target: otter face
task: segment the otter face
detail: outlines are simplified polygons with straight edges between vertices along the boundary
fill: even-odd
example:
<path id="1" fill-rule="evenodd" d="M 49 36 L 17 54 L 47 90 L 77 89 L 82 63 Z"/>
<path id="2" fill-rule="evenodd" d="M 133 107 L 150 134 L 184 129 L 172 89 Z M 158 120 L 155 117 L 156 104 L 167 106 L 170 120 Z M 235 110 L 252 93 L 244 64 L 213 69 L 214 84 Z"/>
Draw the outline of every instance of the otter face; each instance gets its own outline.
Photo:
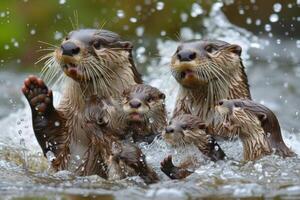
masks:
<path id="1" fill-rule="evenodd" d="M 230 115 L 234 112 L 233 111 L 236 107 L 233 101 L 232 100 L 228 100 L 224 99 L 219 101 L 217 106 L 215 108 L 218 113 L 223 116 L 226 115 Z"/>
<path id="2" fill-rule="evenodd" d="M 198 117 L 192 115 L 184 114 L 173 119 L 165 129 L 162 133 L 162 136 L 165 141 L 173 146 L 179 146 L 191 144 L 194 142 L 193 139 L 199 140 L 200 139 L 206 140 L 206 137 L 200 138 L 203 136 L 199 135 L 199 131 L 200 132 L 205 135 L 206 135 L 205 130 L 206 132 L 207 127 L 205 123 L 200 122 Z M 197 137 L 198 134 L 198 138 L 194 138 Z"/>
<path id="3" fill-rule="evenodd" d="M 96 84 L 102 81 L 104 82 L 108 82 L 112 79 L 113 75 L 117 76 L 116 71 L 118 67 L 127 67 L 130 63 L 132 46 L 131 42 L 123 41 L 122 42 L 118 34 L 106 30 L 88 29 L 78 29 L 80 30 L 71 31 L 64 39 L 59 47 L 55 49 L 46 64 L 50 69 L 54 63 L 59 66 L 67 76 L 71 77 L 74 80 L 80 82 L 92 82 Z"/>
<path id="4" fill-rule="evenodd" d="M 165 122 L 166 114 L 164 103 L 165 95 L 157 89 L 148 85 L 138 84 L 124 91 L 122 98 L 122 111 L 125 116 L 126 120 L 130 122 L 148 122 L 151 124 L 155 124 L 159 122 Z"/>
<path id="5" fill-rule="evenodd" d="M 206 85 L 212 81 L 218 80 L 224 83 L 228 82 L 235 69 L 239 69 L 237 67 L 240 63 L 241 47 L 237 45 L 232 45 L 222 41 L 209 41 L 204 40 L 202 41 L 196 41 L 183 43 L 179 45 L 176 52 L 172 57 L 171 62 L 171 70 L 174 77 L 182 86 L 189 88 L 196 88 L 202 85 Z"/>

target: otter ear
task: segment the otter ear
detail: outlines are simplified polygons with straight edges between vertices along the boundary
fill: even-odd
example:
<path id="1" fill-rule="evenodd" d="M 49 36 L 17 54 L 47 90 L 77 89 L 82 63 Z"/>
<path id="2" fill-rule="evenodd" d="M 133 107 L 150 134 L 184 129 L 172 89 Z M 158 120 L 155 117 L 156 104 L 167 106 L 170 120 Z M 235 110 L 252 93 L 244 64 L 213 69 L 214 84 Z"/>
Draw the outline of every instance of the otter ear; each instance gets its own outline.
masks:
<path id="1" fill-rule="evenodd" d="M 242 48 L 238 45 L 232 44 L 234 45 L 228 45 L 230 46 L 226 49 L 233 53 L 239 56 L 241 56 L 242 50 Z"/>
<path id="2" fill-rule="evenodd" d="M 129 89 L 124 89 L 122 95 L 124 97 L 128 95 L 129 93 Z"/>
<path id="3" fill-rule="evenodd" d="M 160 99 L 165 99 L 166 97 L 164 93 L 160 93 L 159 96 Z"/>
<path id="4" fill-rule="evenodd" d="M 132 50 L 133 48 L 133 44 L 131 42 L 127 41 L 121 41 L 119 42 L 118 42 L 121 47 L 127 50 Z"/>
<path id="5" fill-rule="evenodd" d="M 206 129 L 207 127 L 208 126 L 204 123 L 199 123 L 198 126 L 199 129 Z"/>

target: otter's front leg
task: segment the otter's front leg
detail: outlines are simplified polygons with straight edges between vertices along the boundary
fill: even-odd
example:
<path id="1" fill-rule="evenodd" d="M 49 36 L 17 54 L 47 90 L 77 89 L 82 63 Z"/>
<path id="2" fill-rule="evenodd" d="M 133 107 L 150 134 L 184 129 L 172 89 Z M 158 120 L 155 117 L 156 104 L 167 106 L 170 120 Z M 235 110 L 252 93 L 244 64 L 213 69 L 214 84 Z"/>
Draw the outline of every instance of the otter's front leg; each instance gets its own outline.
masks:
<path id="1" fill-rule="evenodd" d="M 172 179 L 181 179 L 185 178 L 194 172 L 189 171 L 186 169 L 174 166 L 173 162 L 172 161 L 172 156 L 170 155 L 164 159 L 161 163 L 161 169 L 166 175 Z"/>
<path id="2" fill-rule="evenodd" d="M 53 98 L 52 91 L 48 89 L 44 82 L 39 78 L 35 76 L 29 76 L 24 82 L 24 86 L 22 87 L 22 91 L 27 99 L 30 105 L 32 113 L 32 120 L 34 132 L 37 139 L 43 151 L 44 155 L 49 151 L 51 151 L 57 156 L 59 150 L 61 145 L 64 145 L 61 137 L 65 131 L 64 129 L 65 125 L 65 120 L 59 112 L 54 108 L 53 103 Z"/>

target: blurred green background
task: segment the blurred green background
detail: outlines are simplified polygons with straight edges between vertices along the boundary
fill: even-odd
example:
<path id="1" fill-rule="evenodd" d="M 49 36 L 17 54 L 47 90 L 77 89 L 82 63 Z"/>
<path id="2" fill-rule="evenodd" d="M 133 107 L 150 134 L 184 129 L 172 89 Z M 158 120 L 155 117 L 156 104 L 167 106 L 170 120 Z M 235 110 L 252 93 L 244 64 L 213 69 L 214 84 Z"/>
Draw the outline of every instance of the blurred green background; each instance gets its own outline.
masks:
<path id="1" fill-rule="evenodd" d="M 166 1 L 146 0 L 125 0 L 121 1 L 105 0 L 87 0 L 83 1 L 77 0 L 0 0 L 0 65 L 2 69 L 7 70 L 13 68 L 20 70 L 39 70 L 42 64 L 34 65 L 35 61 L 43 54 L 37 50 L 48 46 L 39 42 L 42 41 L 58 45 L 66 33 L 73 29 L 71 19 L 75 24 L 77 19 L 76 12 L 78 15 L 79 27 L 102 27 L 117 32 L 123 37 L 134 42 L 136 47 L 143 45 L 147 50 L 147 55 L 150 57 L 156 54 L 156 46 L 154 42 L 156 38 L 177 40 L 181 27 L 188 27 L 198 32 L 206 34 L 202 27 L 202 21 L 204 17 L 208 15 L 212 5 L 217 0 L 204 0 L 200 1 L 184 0 L 170 0 Z M 280 13 L 278 13 L 280 20 L 276 23 L 272 24 L 272 34 L 287 40 L 294 40 L 299 39 L 299 19 L 300 10 L 296 0 L 226 0 L 222 9 L 230 21 L 238 26 L 243 27 L 251 31 L 257 35 L 265 35 L 269 32 L 266 31 L 265 24 L 269 23 L 270 16 L 274 11 L 274 4 L 280 2 L 282 6 Z"/>

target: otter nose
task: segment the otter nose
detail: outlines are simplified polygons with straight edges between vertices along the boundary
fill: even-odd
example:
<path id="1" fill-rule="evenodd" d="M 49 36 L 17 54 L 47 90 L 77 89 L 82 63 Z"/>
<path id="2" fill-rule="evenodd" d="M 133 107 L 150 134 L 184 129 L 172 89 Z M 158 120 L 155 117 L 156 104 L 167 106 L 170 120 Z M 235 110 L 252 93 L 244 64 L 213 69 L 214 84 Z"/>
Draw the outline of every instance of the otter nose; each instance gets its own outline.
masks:
<path id="1" fill-rule="evenodd" d="M 221 106 L 225 103 L 224 102 L 223 100 L 220 100 L 218 104 Z"/>
<path id="2" fill-rule="evenodd" d="M 71 56 L 78 54 L 80 52 L 80 48 L 75 44 L 72 42 L 67 42 L 61 45 L 62 54 L 64 55 Z"/>
<path id="3" fill-rule="evenodd" d="M 173 133 L 174 132 L 174 128 L 170 127 L 166 127 L 165 130 L 166 133 Z"/>
<path id="4" fill-rule="evenodd" d="M 177 58 L 182 62 L 183 61 L 191 61 L 195 59 L 196 57 L 196 53 L 190 50 L 181 50 L 183 51 L 179 51 L 177 54 Z"/>
<path id="5" fill-rule="evenodd" d="M 139 108 L 141 106 L 141 102 L 138 100 L 131 100 L 129 103 L 130 107 L 135 108 Z"/>

